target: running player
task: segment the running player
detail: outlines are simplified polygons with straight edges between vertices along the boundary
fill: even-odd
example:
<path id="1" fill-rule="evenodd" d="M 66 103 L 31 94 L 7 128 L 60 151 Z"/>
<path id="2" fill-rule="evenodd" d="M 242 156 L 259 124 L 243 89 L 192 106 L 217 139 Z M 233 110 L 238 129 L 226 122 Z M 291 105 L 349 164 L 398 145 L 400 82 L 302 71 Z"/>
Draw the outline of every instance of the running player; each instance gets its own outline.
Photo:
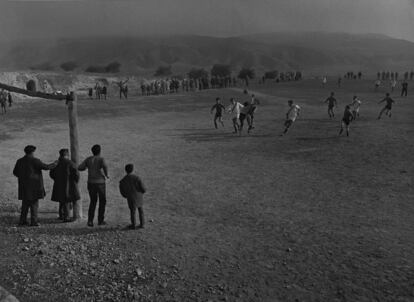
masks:
<path id="1" fill-rule="evenodd" d="M 328 113 L 330 118 L 334 118 L 335 114 L 334 113 L 334 107 L 337 106 L 337 101 L 334 97 L 334 92 L 331 92 L 330 98 L 329 96 L 325 101 L 325 103 L 328 103 Z"/>
<path id="2" fill-rule="evenodd" d="M 353 101 L 350 106 L 352 107 L 353 119 L 354 120 L 356 120 L 357 117 L 359 117 L 359 110 L 362 103 L 360 99 L 356 96 L 354 96 L 353 99 Z"/>
<path id="3" fill-rule="evenodd" d="M 222 120 L 222 114 L 224 109 L 225 111 L 225 108 L 221 103 L 220 97 L 219 99 L 217 96 L 216 100 L 216 104 L 212 106 L 211 111 L 211 115 L 215 109 L 214 125 L 216 130 L 217 129 L 218 129 L 217 123 L 217 119 L 221 124 L 223 128 L 224 126 L 224 124 Z"/>
<path id="4" fill-rule="evenodd" d="M 349 128 L 350 124 L 353 119 L 353 115 L 351 111 L 351 108 L 348 104 L 345 108 L 344 114 L 342 119 L 341 122 L 341 128 L 339 132 L 339 135 L 341 135 L 343 131 L 344 126 L 346 129 L 347 136 L 349 136 Z"/>
<path id="5" fill-rule="evenodd" d="M 378 119 L 380 119 L 383 113 L 384 113 L 390 117 L 391 117 L 392 104 L 395 102 L 390 96 L 389 93 L 386 93 L 386 97 L 377 104 L 379 104 L 383 102 L 387 102 L 386 103 L 385 107 L 381 110 L 379 114 Z"/>
<path id="6" fill-rule="evenodd" d="M 289 100 L 288 102 L 289 108 L 288 112 L 286 114 L 286 120 L 284 124 L 285 128 L 284 132 L 280 135 L 282 136 L 287 133 L 289 129 L 295 121 L 298 116 L 299 116 L 301 108 L 297 105 L 295 103 L 294 105 L 292 100 Z"/>
<path id="7" fill-rule="evenodd" d="M 243 105 L 238 102 L 233 98 L 231 98 L 230 100 L 230 104 L 231 103 L 227 109 L 227 112 L 231 114 L 232 114 L 232 119 L 234 130 L 233 134 L 234 133 L 238 133 L 240 125 L 239 127 L 239 125 L 240 111 L 242 107 L 243 109 Z"/>
<path id="8" fill-rule="evenodd" d="M 251 126 L 251 118 L 249 114 L 251 110 L 252 105 L 247 102 L 245 102 L 240 110 L 240 114 L 239 119 L 240 122 L 239 133 L 241 135 L 243 128 L 245 119 L 246 121 L 247 119 L 248 127 L 248 133 L 250 132 Z"/>
<path id="9" fill-rule="evenodd" d="M 254 130 L 254 116 L 258 106 L 260 103 L 258 99 L 256 99 L 254 94 L 252 94 L 252 96 L 250 104 L 250 111 L 248 112 L 247 119 L 249 125 L 248 132 L 250 132 L 253 128 Z"/>

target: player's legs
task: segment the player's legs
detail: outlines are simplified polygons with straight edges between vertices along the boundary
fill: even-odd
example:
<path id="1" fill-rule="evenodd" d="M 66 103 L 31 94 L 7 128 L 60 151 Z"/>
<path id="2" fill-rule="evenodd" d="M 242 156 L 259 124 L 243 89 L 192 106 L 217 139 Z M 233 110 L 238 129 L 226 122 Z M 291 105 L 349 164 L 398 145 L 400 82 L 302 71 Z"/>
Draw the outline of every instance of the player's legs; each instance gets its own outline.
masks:
<path id="1" fill-rule="evenodd" d="M 348 122 L 346 125 L 346 131 L 348 137 L 349 135 L 350 124 Z"/>
<path id="2" fill-rule="evenodd" d="M 239 120 L 240 120 L 239 132 L 241 133 L 244 125 L 244 120 L 246 119 L 246 115 L 244 114 L 240 114 Z"/>
<path id="3" fill-rule="evenodd" d="M 291 120 L 286 120 L 284 126 L 285 124 L 285 129 L 283 133 L 284 134 L 286 134 L 293 123 L 293 121 Z"/>
<path id="4" fill-rule="evenodd" d="M 214 124 L 216 130 L 218 128 L 217 123 L 218 116 L 216 114 L 214 118 Z"/>
<path id="5" fill-rule="evenodd" d="M 385 106 L 380 112 L 378 118 L 379 119 L 380 119 L 382 115 L 387 109 Z"/>
<path id="6" fill-rule="evenodd" d="M 340 132 L 339 130 L 339 135 L 341 135 L 344 129 L 344 124 L 345 124 L 343 120 L 342 119 L 340 126 L 341 124 Z"/>
<path id="7" fill-rule="evenodd" d="M 334 116 L 333 107 L 328 107 L 328 114 L 330 118 L 333 118 Z"/>
<path id="8" fill-rule="evenodd" d="M 253 116 L 249 114 L 250 115 L 247 115 L 248 130 L 248 134 L 253 128 Z"/>
<path id="9" fill-rule="evenodd" d="M 222 127 L 224 127 L 224 123 L 222 119 L 222 118 L 221 114 L 218 118 L 219 122 L 221 123 Z"/>
<path id="10" fill-rule="evenodd" d="M 235 116 L 232 120 L 234 129 L 234 132 L 232 133 L 237 133 L 238 131 L 238 124 L 237 120 L 238 120 Z"/>

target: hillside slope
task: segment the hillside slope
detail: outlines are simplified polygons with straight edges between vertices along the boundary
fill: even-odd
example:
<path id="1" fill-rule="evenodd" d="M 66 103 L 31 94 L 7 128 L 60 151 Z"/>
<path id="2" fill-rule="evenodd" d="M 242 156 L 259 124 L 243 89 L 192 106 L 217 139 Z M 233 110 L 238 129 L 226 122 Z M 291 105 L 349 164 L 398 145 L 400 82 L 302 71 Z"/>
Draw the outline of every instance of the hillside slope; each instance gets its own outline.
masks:
<path id="1" fill-rule="evenodd" d="M 237 37 L 225 38 L 194 36 L 140 37 L 103 37 L 68 39 L 62 39 L 57 41 L 43 40 L 21 41 L 0 46 L 0 64 L 3 69 L 25 69 L 38 65 L 50 65 L 57 70 L 62 62 L 73 61 L 79 65 L 78 70 L 82 71 L 90 65 L 104 65 L 116 60 L 121 63 L 123 72 L 144 73 L 152 73 L 159 65 L 172 65 L 174 73 L 183 73 L 193 66 L 208 67 L 216 63 L 230 64 L 236 70 L 244 66 L 253 67 L 259 71 L 275 69 L 282 70 L 302 70 L 310 72 L 334 73 L 349 70 L 375 71 L 388 69 L 404 71 L 414 67 L 414 43 L 379 35 L 361 35 L 322 33 L 278 33 L 249 35 Z"/>

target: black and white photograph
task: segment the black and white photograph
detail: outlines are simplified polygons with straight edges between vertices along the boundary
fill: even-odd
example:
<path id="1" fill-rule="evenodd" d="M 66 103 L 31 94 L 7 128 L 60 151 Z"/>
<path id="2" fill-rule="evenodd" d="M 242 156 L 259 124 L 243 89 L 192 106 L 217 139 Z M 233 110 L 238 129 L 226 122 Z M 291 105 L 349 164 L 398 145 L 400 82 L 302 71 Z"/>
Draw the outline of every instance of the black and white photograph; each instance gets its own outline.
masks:
<path id="1" fill-rule="evenodd" d="M 0 0 L 0 302 L 292 302 L 414 302 L 414 0 Z"/>

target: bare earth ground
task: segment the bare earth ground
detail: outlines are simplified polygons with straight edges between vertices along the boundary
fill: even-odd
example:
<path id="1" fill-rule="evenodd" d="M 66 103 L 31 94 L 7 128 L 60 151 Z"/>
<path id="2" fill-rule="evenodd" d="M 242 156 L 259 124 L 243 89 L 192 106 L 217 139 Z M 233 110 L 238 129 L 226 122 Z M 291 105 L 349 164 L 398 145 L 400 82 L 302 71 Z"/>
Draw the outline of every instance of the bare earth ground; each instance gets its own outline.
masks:
<path id="1" fill-rule="evenodd" d="M 79 101 L 80 143 L 82 158 L 88 156 L 91 144 L 100 143 L 110 168 L 111 179 L 108 184 L 107 227 L 86 228 L 86 222 L 63 224 L 56 222 L 56 204 L 50 201 L 51 181 L 44 172 L 48 196 L 40 203 L 41 228 L 16 228 L 18 206 L 16 181 L 11 172 L 25 145 L 31 143 L 38 146 L 37 156 L 45 161 L 55 160 L 58 149 L 68 145 L 65 104 L 46 101 L 34 101 L 17 104 L 7 116 L 1 116 L 0 141 L 1 212 L 0 233 L 0 284 L 23 301 L 414 301 L 413 162 L 414 98 L 397 98 L 392 118 L 375 119 L 382 105 L 376 105 L 386 91 L 372 93 L 372 81 L 344 82 L 344 88 L 321 88 L 316 80 L 253 88 L 262 104 L 257 114 L 257 127 L 252 135 L 232 136 L 229 118 L 224 129 L 213 130 L 209 110 L 217 95 L 226 101 L 232 96 L 248 100 L 239 89 L 217 90 L 156 97 L 135 97 L 126 101 Z M 118 181 L 122 177 L 124 164 L 132 161 L 149 189 L 145 202 L 147 224 L 145 230 L 129 231 L 122 230 L 128 223 L 128 209 L 118 192 Z M 361 118 L 351 125 L 351 137 L 337 137 L 340 116 L 355 92 L 362 98 Z M 279 138 L 289 97 L 302 106 L 302 114 L 287 136 Z M 331 89 L 335 89 L 340 106 L 335 121 L 329 120 L 323 103 Z M 81 179 L 85 214 L 88 206 L 84 174 Z"/>

